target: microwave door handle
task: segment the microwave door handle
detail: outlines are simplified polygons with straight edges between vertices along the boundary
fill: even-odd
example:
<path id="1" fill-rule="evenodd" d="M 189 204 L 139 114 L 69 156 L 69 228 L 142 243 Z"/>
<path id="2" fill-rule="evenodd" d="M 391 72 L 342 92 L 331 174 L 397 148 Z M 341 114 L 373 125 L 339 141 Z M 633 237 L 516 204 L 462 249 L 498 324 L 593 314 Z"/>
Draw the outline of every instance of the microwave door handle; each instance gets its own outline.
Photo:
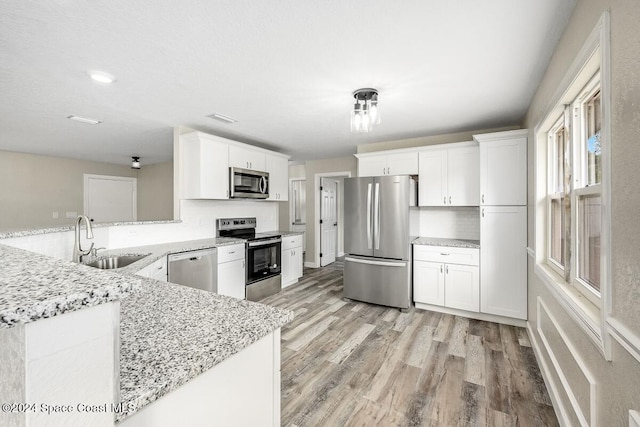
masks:
<path id="1" fill-rule="evenodd" d="M 371 200 L 372 194 L 372 185 L 373 184 L 369 183 L 367 189 L 367 245 L 368 249 L 372 249 L 372 223 L 371 225 L 372 206 Z"/>
<path id="2" fill-rule="evenodd" d="M 266 192 L 267 185 L 266 181 L 266 177 L 262 176 L 260 180 L 260 185 L 259 183 L 260 191 L 263 194 L 267 193 Z"/>

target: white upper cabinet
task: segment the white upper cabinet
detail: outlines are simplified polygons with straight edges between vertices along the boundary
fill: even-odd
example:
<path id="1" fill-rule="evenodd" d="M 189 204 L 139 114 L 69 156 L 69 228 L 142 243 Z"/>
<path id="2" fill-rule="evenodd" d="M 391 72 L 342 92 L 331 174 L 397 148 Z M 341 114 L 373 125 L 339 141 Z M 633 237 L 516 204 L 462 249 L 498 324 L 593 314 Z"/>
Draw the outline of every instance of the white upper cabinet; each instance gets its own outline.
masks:
<path id="1" fill-rule="evenodd" d="M 418 189 L 419 193 L 418 202 L 420 206 L 445 206 L 447 201 L 447 150 L 431 150 L 419 153 L 419 182 Z"/>
<path id="2" fill-rule="evenodd" d="M 414 175 L 418 174 L 418 155 L 417 151 L 406 151 L 408 152 L 393 153 L 385 152 L 355 155 L 358 159 L 358 176 L 362 177 L 371 176 L 400 175 Z"/>
<path id="3" fill-rule="evenodd" d="M 479 206 L 479 150 L 477 146 L 466 146 L 453 148 L 425 150 L 419 153 L 419 206 Z"/>
<path id="4" fill-rule="evenodd" d="M 179 136 L 179 160 L 177 164 L 179 169 L 180 199 L 229 199 L 229 167 L 235 167 L 265 172 L 269 172 L 269 196 L 268 201 L 288 201 L 288 160 L 289 156 L 255 147 L 201 132 L 193 132 Z"/>
<path id="5" fill-rule="evenodd" d="M 266 170 L 266 157 L 264 152 L 249 148 L 246 148 L 241 146 L 231 145 L 229 148 L 229 166 L 265 172 Z"/>
<path id="6" fill-rule="evenodd" d="M 387 165 L 386 160 L 386 156 L 377 156 L 373 157 L 359 158 L 358 161 L 358 176 L 362 177 L 375 176 L 381 176 L 385 174 L 386 169 Z"/>
<path id="7" fill-rule="evenodd" d="M 267 154 L 266 157 L 266 170 L 269 174 L 269 198 L 266 200 L 275 201 L 288 201 L 288 159 L 285 157 Z"/>
<path id="8" fill-rule="evenodd" d="M 225 139 L 199 132 L 194 132 L 180 136 L 179 153 L 180 194 L 182 199 L 229 199 L 229 170 L 228 157 L 229 147 Z"/>
<path id="9" fill-rule="evenodd" d="M 414 175 L 418 174 L 418 152 L 408 152 L 404 153 L 387 154 L 387 175 Z"/>
<path id="10" fill-rule="evenodd" d="M 480 201 L 479 184 L 479 149 L 476 145 L 475 147 L 457 148 L 448 150 L 447 155 L 447 180 L 448 196 L 447 201 L 449 206 L 479 206 Z"/>
<path id="11" fill-rule="evenodd" d="M 474 135 L 474 139 L 478 141 L 480 146 L 480 185 L 481 205 L 494 206 L 526 205 L 527 183 L 527 165 L 526 161 L 527 147 L 527 130 L 512 131 L 478 135 Z"/>

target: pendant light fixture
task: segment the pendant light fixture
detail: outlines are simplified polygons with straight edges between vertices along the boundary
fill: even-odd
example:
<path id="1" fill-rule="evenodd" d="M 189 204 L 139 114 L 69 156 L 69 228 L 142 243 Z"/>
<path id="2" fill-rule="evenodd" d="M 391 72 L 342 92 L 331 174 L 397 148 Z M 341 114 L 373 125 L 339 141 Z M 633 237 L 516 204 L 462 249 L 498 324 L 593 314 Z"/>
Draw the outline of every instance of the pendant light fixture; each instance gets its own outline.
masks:
<path id="1" fill-rule="evenodd" d="M 351 132 L 358 133 L 365 133 L 373 130 L 373 126 L 380 123 L 380 117 L 378 105 L 378 90 L 371 88 L 363 88 L 355 91 L 353 95 L 355 102 L 353 110 L 351 114 Z"/>

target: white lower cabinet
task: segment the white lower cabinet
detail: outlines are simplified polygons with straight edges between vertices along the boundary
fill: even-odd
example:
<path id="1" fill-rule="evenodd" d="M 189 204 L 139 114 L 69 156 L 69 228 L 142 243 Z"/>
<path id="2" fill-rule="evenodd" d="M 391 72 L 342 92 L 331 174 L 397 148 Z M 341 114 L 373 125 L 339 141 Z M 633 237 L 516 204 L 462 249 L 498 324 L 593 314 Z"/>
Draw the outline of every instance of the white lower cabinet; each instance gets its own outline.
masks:
<path id="1" fill-rule="evenodd" d="M 281 262 L 282 286 L 283 288 L 291 285 L 297 282 L 303 275 L 303 235 L 296 235 L 292 236 L 283 237 L 282 242 L 282 258 Z"/>
<path id="2" fill-rule="evenodd" d="M 136 273 L 137 275 L 165 282 L 167 282 L 167 258 L 166 256 L 159 259 Z"/>
<path id="3" fill-rule="evenodd" d="M 245 299 L 245 251 L 244 244 L 235 244 L 237 245 L 222 246 L 217 248 L 218 265 L 217 266 L 217 294 L 229 296 L 240 299 Z"/>
<path id="4" fill-rule="evenodd" d="M 421 245 L 415 245 L 414 250 L 413 276 L 414 302 L 419 303 L 437 305 L 450 308 L 475 312 L 479 312 L 480 306 L 479 257 L 479 250 L 472 248 L 459 248 Z"/>

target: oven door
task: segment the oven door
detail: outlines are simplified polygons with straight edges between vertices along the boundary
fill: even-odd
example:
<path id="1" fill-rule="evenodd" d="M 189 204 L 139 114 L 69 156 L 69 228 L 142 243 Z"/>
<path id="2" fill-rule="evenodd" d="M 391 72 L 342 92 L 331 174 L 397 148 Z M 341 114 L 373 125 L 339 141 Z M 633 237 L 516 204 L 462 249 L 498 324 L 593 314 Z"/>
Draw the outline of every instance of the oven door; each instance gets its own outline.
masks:
<path id="1" fill-rule="evenodd" d="M 274 276 L 281 274 L 281 238 L 262 241 L 251 241 L 247 243 L 247 254 L 246 285 Z"/>
<path id="2" fill-rule="evenodd" d="M 255 171 L 246 169 L 232 167 L 230 170 L 230 198 L 252 198 L 265 199 L 269 197 L 269 184 L 268 180 L 269 174 L 266 172 Z"/>

